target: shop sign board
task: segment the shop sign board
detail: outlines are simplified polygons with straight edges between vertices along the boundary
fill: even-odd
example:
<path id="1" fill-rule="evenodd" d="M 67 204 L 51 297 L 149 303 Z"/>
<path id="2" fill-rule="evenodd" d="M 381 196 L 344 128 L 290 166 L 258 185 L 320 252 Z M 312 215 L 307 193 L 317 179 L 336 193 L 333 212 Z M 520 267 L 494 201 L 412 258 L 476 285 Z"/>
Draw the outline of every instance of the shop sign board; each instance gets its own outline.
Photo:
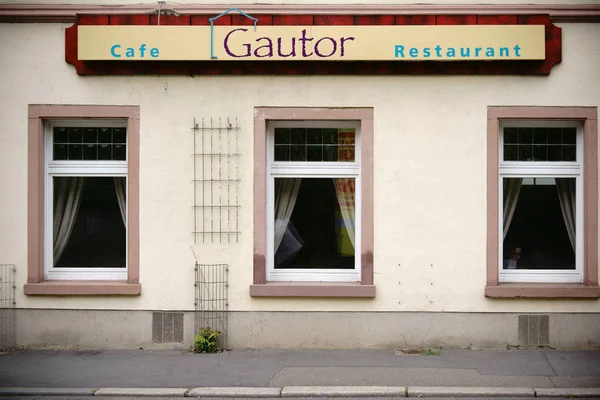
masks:
<path id="1" fill-rule="evenodd" d="M 545 60 L 545 25 L 483 25 L 373 26 L 138 26 L 130 25 L 108 26 L 95 26 L 79 25 L 78 30 L 78 59 L 83 61 L 102 60 L 125 61 L 143 60 L 150 61 L 376 61 L 482 61 L 505 60 Z"/>

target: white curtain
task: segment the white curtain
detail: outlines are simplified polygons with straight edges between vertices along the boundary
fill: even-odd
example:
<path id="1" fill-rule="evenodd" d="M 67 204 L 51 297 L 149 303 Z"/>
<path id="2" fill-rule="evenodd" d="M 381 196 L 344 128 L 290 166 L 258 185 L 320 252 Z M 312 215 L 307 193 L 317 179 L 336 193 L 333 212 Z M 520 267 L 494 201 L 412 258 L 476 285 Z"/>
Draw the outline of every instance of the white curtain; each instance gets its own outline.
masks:
<path id="1" fill-rule="evenodd" d="M 126 177 L 113 177 L 116 195 L 118 202 L 123 222 L 126 226 Z"/>
<path id="2" fill-rule="evenodd" d="M 355 179 L 353 178 L 333 178 L 337 198 L 341 211 L 345 227 L 346 227 L 353 248 L 355 244 Z"/>
<path id="3" fill-rule="evenodd" d="M 277 188 L 275 196 L 275 218 L 274 241 L 275 246 L 274 249 L 276 254 L 282 241 L 290 220 L 297 198 L 301 183 L 302 178 L 286 178 L 284 179 L 280 179 L 281 184 Z"/>
<path id="4" fill-rule="evenodd" d="M 576 180 L 573 178 L 555 178 L 561 208 L 565 224 L 573 250 L 575 250 L 576 236 L 575 230 L 576 200 Z"/>
<path id="5" fill-rule="evenodd" d="M 522 178 L 504 178 L 503 185 L 503 238 L 505 238 L 511 224 L 518 200 L 521 188 L 522 182 Z"/>
<path id="6" fill-rule="evenodd" d="M 71 235 L 81 201 L 85 179 L 84 177 L 61 177 L 54 180 L 55 184 L 54 191 L 56 194 L 55 198 L 53 222 L 53 260 L 55 265 L 59 260 L 65 249 Z"/>

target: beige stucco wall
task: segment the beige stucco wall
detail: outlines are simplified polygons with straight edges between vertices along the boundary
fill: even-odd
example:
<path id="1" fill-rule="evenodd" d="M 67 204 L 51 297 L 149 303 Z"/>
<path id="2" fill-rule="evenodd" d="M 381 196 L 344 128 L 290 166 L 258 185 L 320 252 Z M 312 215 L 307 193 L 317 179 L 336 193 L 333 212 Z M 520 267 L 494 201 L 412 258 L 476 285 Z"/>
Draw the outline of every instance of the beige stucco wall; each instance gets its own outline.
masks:
<path id="1" fill-rule="evenodd" d="M 193 248 L 202 263 L 230 263 L 229 305 L 231 310 L 364 311 L 569 312 L 600 312 L 599 300 L 492 300 L 484 297 L 486 220 L 486 106 L 493 105 L 599 106 L 600 102 L 598 71 L 600 64 L 600 24 L 563 24 L 563 63 L 554 68 L 550 76 L 202 76 L 133 76 L 80 77 L 64 60 L 64 30 L 68 24 L 0 24 L 0 82 L 0 262 L 17 265 L 17 308 L 154 309 L 193 310 Z M 253 155 L 253 106 L 374 106 L 375 116 L 375 282 L 378 296 L 372 300 L 326 299 L 250 299 L 248 286 L 252 283 L 253 223 Z M 60 298 L 23 296 L 27 262 L 27 104 L 124 104 L 141 106 L 141 149 L 140 194 L 142 295 L 138 297 Z M 192 243 L 192 122 L 194 117 L 236 117 L 240 120 L 241 182 L 240 243 L 225 245 L 202 245 Z"/>

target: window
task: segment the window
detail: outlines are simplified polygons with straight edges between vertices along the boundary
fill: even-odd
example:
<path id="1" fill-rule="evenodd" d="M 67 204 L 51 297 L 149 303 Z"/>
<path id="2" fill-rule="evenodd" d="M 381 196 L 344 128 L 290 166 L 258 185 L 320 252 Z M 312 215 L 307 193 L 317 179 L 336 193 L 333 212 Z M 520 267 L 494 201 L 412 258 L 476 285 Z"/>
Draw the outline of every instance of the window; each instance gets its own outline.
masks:
<path id="1" fill-rule="evenodd" d="M 499 202 L 502 206 L 499 225 L 501 265 L 499 276 L 500 282 L 583 282 L 583 200 L 583 128 L 581 123 L 575 122 L 523 121 L 502 121 L 500 139 Z"/>
<path id="2" fill-rule="evenodd" d="M 267 227 L 268 281 L 337 281 L 360 282 L 360 259 L 355 256 L 355 246 L 360 247 L 360 218 L 360 127 L 355 123 L 323 121 L 304 122 L 270 122 L 268 133 L 269 162 Z"/>
<path id="3" fill-rule="evenodd" d="M 140 293 L 139 270 L 139 108 L 132 106 L 106 106 L 30 105 L 29 110 L 28 193 L 28 281 L 24 288 L 26 295 L 136 295 Z"/>
<path id="4" fill-rule="evenodd" d="M 127 162 L 126 158 L 127 142 L 127 130 L 125 121 L 49 121 L 46 125 L 46 134 L 45 231 L 45 279 L 70 279 L 127 280 L 126 244 L 127 208 Z"/>
<path id="5" fill-rule="evenodd" d="M 254 283 L 250 288 L 251 296 L 357 297 L 374 297 L 373 266 L 373 110 L 368 108 L 290 108 L 260 107 L 255 110 L 255 127 L 254 272 Z"/>
<path id="6" fill-rule="evenodd" d="M 492 297 L 600 297 L 598 282 L 598 251 L 597 108 L 543 107 L 489 107 L 488 112 L 488 273 L 486 295 Z"/>

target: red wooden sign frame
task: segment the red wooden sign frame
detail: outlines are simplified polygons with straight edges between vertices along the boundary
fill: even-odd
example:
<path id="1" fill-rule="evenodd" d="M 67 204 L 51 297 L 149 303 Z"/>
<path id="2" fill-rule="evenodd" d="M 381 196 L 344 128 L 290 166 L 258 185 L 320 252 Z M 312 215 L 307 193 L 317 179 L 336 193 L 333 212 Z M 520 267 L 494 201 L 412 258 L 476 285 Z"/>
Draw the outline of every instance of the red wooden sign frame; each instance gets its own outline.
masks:
<path id="1" fill-rule="evenodd" d="M 76 24 L 66 29 L 65 44 L 66 63 L 74 65 L 79 75 L 126 75 L 149 74 L 192 75 L 301 75 L 322 74 L 349 75 L 455 74 L 472 75 L 548 75 L 554 65 L 562 61 L 562 44 L 561 29 L 552 24 L 549 15 L 392 15 L 253 15 L 259 19 L 258 25 L 481 25 L 534 24 L 545 25 L 545 60 L 535 61 L 508 60 L 504 61 L 454 61 L 450 62 L 430 61 L 405 62 L 391 61 L 361 61 L 343 62 L 321 61 L 172 61 L 79 61 L 77 55 L 77 25 L 157 25 L 158 15 L 78 15 Z M 161 15 L 160 25 L 209 25 L 209 15 Z M 215 25 L 251 25 L 252 21 L 238 14 L 224 16 L 215 21 Z"/>

